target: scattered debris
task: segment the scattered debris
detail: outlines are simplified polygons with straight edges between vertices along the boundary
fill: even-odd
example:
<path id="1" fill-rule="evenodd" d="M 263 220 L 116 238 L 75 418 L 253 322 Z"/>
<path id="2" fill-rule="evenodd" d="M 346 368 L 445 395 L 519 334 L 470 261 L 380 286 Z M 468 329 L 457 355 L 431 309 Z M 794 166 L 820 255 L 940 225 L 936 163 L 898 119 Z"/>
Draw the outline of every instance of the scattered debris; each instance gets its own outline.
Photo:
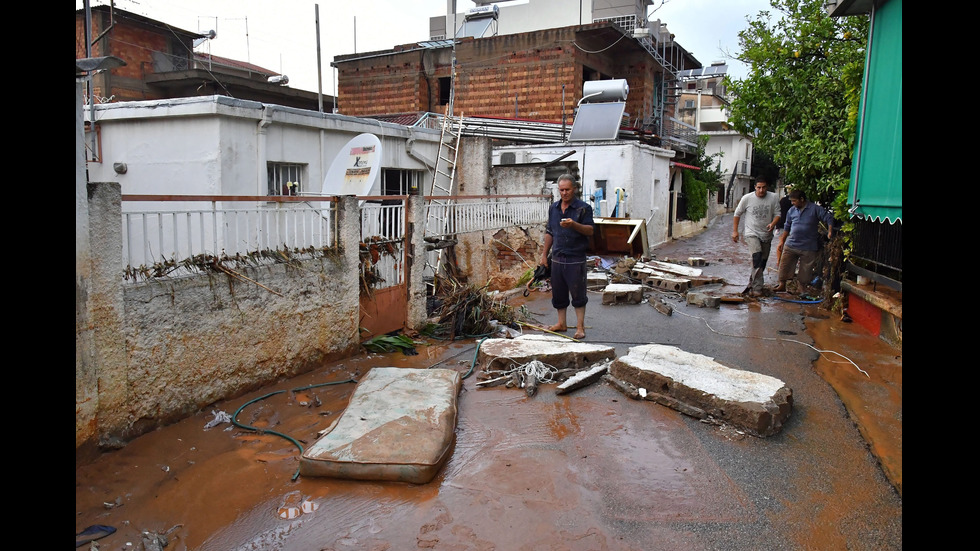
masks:
<path id="1" fill-rule="evenodd" d="M 183 525 L 179 524 L 162 533 L 143 531 L 141 537 L 144 551 L 163 551 L 163 549 L 169 545 L 169 536 L 178 528 Z"/>
<path id="2" fill-rule="evenodd" d="M 612 360 L 605 360 L 594 365 L 590 368 L 579 371 L 558 385 L 556 389 L 556 394 L 565 394 L 592 384 L 601 379 L 604 374 L 608 371 L 608 367 Z"/>
<path id="3" fill-rule="evenodd" d="M 381 353 L 393 352 L 400 349 L 405 355 L 417 355 L 415 348 L 416 345 L 422 345 L 427 344 L 423 341 L 416 341 L 404 334 L 394 335 L 387 334 L 374 337 L 362 343 L 362 346 L 370 352 Z"/>
<path id="4" fill-rule="evenodd" d="M 231 423 L 231 416 L 223 411 L 218 411 L 212 410 L 211 414 L 215 417 L 204 425 L 204 430 L 208 430 L 218 425 L 225 423 Z"/>
<path id="5" fill-rule="evenodd" d="M 692 292 L 687 292 L 687 303 L 701 307 L 719 308 L 720 298 L 716 296 L 713 296 L 702 293 Z"/>
<path id="6" fill-rule="evenodd" d="M 115 500 L 111 502 L 103 502 L 104 509 L 111 509 L 122 506 L 122 498 L 117 496 Z"/>
<path id="7" fill-rule="evenodd" d="M 452 277 L 441 278 L 438 286 L 439 294 L 436 298 L 433 310 L 430 314 L 432 322 L 423 333 L 429 336 L 454 340 L 458 338 L 488 335 L 497 332 L 500 326 L 507 326 L 516 330 L 520 330 L 519 322 L 530 317 L 524 308 L 516 309 L 506 304 L 506 299 L 492 296 L 486 292 L 486 286 L 479 288 L 461 283 Z"/>
<path id="8" fill-rule="evenodd" d="M 76 534 L 76 549 L 87 543 L 93 542 L 104 537 L 112 534 L 116 532 L 116 528 L 106 525 L 95 524 L 88 527 L 81 532 Z"/>
<path id="9" fill-rule="evenodd" d="M 661 313 L 668 316 L 671 316 L 673 311 L 673 307 L 665 303 L 662 299 L 658 298 L 650 299 L 650 304 Z"/>

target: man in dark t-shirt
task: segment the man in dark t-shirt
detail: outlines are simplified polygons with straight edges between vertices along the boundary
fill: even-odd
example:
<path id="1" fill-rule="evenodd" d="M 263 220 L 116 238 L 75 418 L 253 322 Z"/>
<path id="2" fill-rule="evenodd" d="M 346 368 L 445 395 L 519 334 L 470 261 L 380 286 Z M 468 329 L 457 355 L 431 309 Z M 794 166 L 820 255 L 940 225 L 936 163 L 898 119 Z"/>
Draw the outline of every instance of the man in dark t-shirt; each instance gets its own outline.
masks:
<path id="1" fill-rule="evenodd" d="M 548 329 L 554 332 L 567 332 L 566 310 L 570 303 L 575 309 L 577 320 L 575 339 L 583 339 L 585 335 L 585 306 L 588 301 L 586 281 L 587 277 L 586 256 L 589 245 L 589 238 L 594 233 L 593 209 L 587 203 L 576 197 L 578 187 L 571 174 L 564 174 L 557 179 L 560 199 L 550 206 L 542 256 L 540 260 L 540 265 L 547 265 L 549 252 L 552 256 L 551 269 L 552 305 L 557 309 L 558 321 Z"/>

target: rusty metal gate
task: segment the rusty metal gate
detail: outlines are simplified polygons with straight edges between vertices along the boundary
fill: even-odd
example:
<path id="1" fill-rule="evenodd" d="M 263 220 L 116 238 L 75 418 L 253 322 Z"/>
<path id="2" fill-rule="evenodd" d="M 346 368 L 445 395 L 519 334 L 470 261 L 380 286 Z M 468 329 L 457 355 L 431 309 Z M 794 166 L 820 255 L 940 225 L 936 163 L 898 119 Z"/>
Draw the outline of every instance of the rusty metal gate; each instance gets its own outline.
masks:
<path id="1" fill-rule="evenodd" d="M 384 196 L 380 197 L 365 197 L 361 204 L 360 279 L 360 303 L 359 324 L 362 340 L 402 329 L 407 319 L 407 257 L 406 234 L 407 223 L 406 196 Z"/>

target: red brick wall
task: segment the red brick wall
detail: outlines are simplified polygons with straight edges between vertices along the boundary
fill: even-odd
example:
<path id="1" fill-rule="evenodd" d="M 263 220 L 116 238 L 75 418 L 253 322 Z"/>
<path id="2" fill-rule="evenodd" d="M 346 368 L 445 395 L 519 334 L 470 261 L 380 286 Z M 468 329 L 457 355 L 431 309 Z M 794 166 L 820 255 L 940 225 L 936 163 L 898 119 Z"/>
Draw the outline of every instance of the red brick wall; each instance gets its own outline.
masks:
<path id="1" fill-rule="evenodd" d="M 581 36 L 575 26 L 479 39 L 464 39 L 457 44 L 456 55 L 458 67 L 454 113 L 468 116 L 509 117 L 561 123 L 563 84 L 566 122 L 571 123 L 573 110 L 581 96 L 586 69 L 605 78 L 626 78 L 630 87 L 626 109 L 633 123 L 644 115 L 644 104 L 652 89 L 653 73 L 661 68 L 637 45 L 624 42 L 616 49 L 609 49 L 602 53 L 589 53 L 584 50 L 617 42 L 618 32 L 608 28 L 601 34 L 592 34 L 593 43 L 585 47 L 576 45 Z M 344 57 L 356 59 L 356 55 L 339 57 L 339 105 L 342 113 L 355 116 L 422 111 L 442 112 L 445 107 L 439 105 L 439 77 L 448 77 L 451 58 L 446 48 L 439 51 L 396 52 L 389 55 L 366 56 L 358 61 L 344 61 Z"/>
<path id="2" fill-rule="evenodd" d="M 162 29 L 139 23 L 118 13 L 114 20 L 110 19 L 109 14 L 101 11 L 92 11 L 92 37 L 98 37 L 111 27 L 107 34 L 92 46 L 92 57 L 112 55 L 125 61 L 126 65 L 98 75 L 92 80 L 96 96 L 113 97 L 113 101 L 121 101 L 165 98 L 159 94 L 152 94 L 143 82 L 146 75 L 153 72 L 153 52 L 171 53 L 172 34 L 165 34 Z M 79 12 L 76 16 L 76 57 L 85 57 L 84 14 Z M 182 55 L 189 55 L 186 51 Z"/>
<path id="3" fill-rule="evenodd" d="M 345 115 L 358 116 L 426 111 L 430 110 L 426 98 L 429 92 L 429 83 L 425 77 L 422 64 L 422 54 L 418 52 L 408 52 L 344 63 L 338 81 L 338 109 Z M 438 94 L 438 80 L 435 80 L 435 93 Z"/>

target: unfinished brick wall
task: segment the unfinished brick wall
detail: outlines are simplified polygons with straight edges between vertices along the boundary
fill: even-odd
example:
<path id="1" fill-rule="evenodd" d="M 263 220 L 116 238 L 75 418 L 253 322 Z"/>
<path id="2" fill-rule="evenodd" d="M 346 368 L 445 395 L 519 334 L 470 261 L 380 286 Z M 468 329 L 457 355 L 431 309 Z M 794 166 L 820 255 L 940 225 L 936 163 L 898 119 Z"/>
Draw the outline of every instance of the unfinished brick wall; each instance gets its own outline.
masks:
<path id="1" fill-rule="evenodd" d="M 359 116 L 427 111 L 428 82 L 425 78 L 420 53 L 398 53 L 382 58 L 371 58 L 344 63 L 338 83 L 338 108 L 344 115 Z"/>
<path id="2" fill-rule="evenodd" d="M 591 79 L 624 78 L 630 86 L 626 109 L 632 123 L 644 117 L 647 102 L 653 90 L 655 73 L 663 70 L 639 45 L 607 22 L 477 39 L 461 39 L 456 46 L 457 73 L 454 114 L 561 122 L 564 109 L 566 123 L 572 122 L 574 109 L 582 95 L 583 81 Z M 340 56 L 336 58 L 339 74 L 339 103 L 343 114 L 358 116 L 423 111 L 443 112 L 444 104 L 440 99 L 439 79 L 449 77 L 452 58 L 452 48 L 426 49 L 402 46 L 389 53 Z"/>
<path id="3" fill-rule="evenodd" d="M 97 37 L 108 29 L 108 33 L 92 46 L 92 57 L 112 55 L 126 61 L 126 65 L 96 75 L 93 79 L 93 88 L 97 96 L 114 96 L 113 101 L 134 101 L 152 99 L 162 99 L 164 95 L 154 93 L 143 83 L 147 75 L 154 73 L 154 53 L 189 57 L 191 42 L 189 35 L 179 34 L 180 40 L 186 43 L 184 52 L 171 52 L 171 44 L 175 38 L 173 32 L 165 32 L 162 28 L 144 24 L 122 15 L 117 11 L 114 20 L 103 10 L 92 10 L 92 36 Z M 76 57 L 85 57 L 84 28 L 84 14 L 76 14 Z"/>
<path id="4" fill-rule="evenodd" d="M 521 273 L 536 266 L 540 251 L 541 244 L 534 241 L 525 233 L 523 242 L 511 237 L 508 244 L 512 248 L 502 245 L 497 245 L 497 260 L 501 272 L 511 272 L 516 271 Z M 500 242 L 506 242 L 508 236 L 506 230 L 500 230 L 493 237 Z M 530 263 L 532 267 L 528 267 L 526 263 Z"/>

